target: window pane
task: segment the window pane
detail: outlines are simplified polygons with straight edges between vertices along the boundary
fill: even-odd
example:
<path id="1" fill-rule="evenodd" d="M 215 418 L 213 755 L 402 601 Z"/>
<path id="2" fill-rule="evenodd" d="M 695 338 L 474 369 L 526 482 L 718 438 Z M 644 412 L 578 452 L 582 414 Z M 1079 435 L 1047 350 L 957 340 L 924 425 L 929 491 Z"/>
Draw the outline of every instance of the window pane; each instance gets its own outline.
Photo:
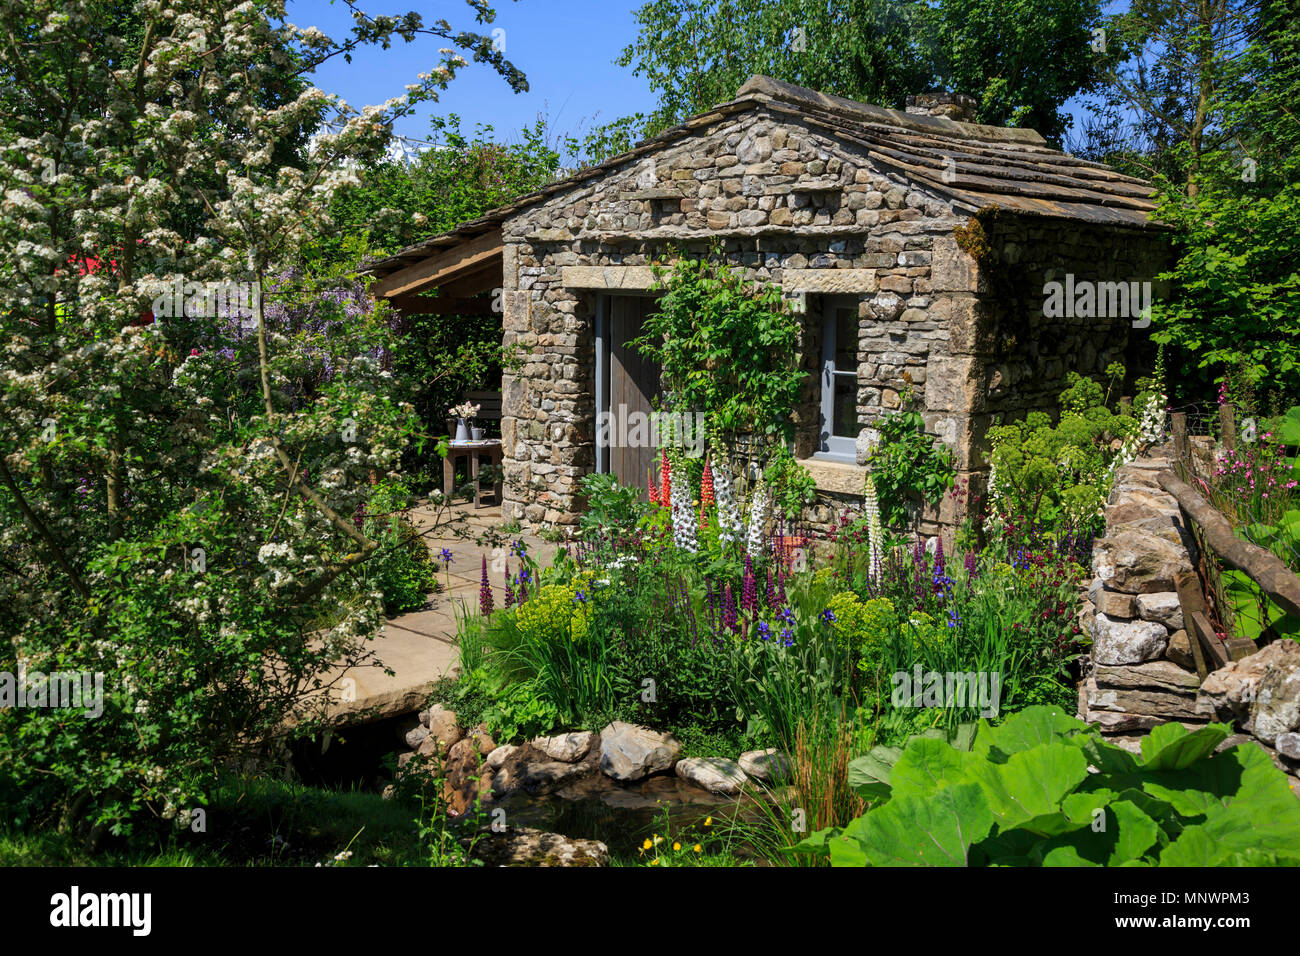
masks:
<path id="1" fill-rule="evenodd" d="M 845 375 L 837 374 L 833 376 L 834 390 L 834 419 L 832 431 L 833 436 L 856 437 L 858 432 L 856 405 L 857 397 L 857 384 L 856 375 Z"/>
<path id="2" fill-rule="evenodd" d="M 834 360 L 837 370 L 848 371 L 857 371 L 858 334 L 857 309 L 848 307 L 837 307 L 835 311 L 835 351 Z"/>

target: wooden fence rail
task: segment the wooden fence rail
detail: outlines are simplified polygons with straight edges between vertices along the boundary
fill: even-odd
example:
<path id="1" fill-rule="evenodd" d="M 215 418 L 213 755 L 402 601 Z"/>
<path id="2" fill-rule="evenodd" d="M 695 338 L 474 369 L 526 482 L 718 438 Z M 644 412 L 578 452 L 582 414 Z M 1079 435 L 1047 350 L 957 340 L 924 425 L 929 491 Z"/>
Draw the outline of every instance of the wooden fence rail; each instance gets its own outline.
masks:
<path id="1" fill-rule="evenodd" d="M 1178 478 L 1171 471 L 1165 470 L 1158 475 L 1159 484 L 1178 500 L 1179 504 L 1201 527 L 1209 545 L 1224 563 L 1246 574 L 1276 603 L 1288 613 L 1300 617 L 1300 578 L 1271 551 L 1238 537 L 1227 519 L 1189 485 Z"/>

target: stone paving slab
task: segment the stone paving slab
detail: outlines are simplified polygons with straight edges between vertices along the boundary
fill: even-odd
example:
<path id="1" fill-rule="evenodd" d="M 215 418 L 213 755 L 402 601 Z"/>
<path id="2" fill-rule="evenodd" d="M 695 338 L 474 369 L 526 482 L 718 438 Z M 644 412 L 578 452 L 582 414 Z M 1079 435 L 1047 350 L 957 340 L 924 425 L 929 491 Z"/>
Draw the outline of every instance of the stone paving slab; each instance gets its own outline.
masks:
<path id="1" fill-rule="evenodd" d="M 442 509 L 422 504 L 411 511 L 412 523 L 421 531 L 438 567 L 437 578 L 442 590 L 429 596 L 428 607 L 389 618 L 380 634 L 369 645 L 382 664 L 353 667 L 331 675 L 346 679 L 335 686 L 327 713 L 345 725 L 352 719 L 372 720 L 414 712 L 423 708 L 435 681 L 458 670 L 457 614 L 477 613 L 482 557 L 488 557 L 490 579 L 498 608 L 504 600 L 504 575 L 491 572 L 493 547 L 502 547 L 508 556 L 511 542 L 522 539 L 531 555 L 545 566 L 549 564 L 558 546 L 531 535 L 501 533 L 502 518 L 496 509 L 475 511 L 471 504 Z M 438 556 L 444 547 L 452 554 L 449 568 Z M 518 558 L 509 559 L 512 572 L 519 568 Z M 391 676 L 385 673 L 385 666 L 395 672 Z M 352 700 L 341 699 L 343 695 L 356 697 Z"/>

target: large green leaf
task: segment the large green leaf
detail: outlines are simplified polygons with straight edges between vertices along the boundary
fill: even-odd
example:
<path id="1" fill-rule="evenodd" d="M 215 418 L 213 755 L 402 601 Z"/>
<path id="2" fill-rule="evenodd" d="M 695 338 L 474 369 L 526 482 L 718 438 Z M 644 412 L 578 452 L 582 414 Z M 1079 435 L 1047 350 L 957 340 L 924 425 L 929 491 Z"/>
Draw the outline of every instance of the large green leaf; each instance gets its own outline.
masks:
<path id="1" fill-rule="evenodd" d="M 1103 865 L 1081 856 L 1077 848 L 1071 845 L 1061 845 L 1053 848 L 1043 856 L 1042 865 L 1046 867 L 1098 867 Z"/>
<path id="2" fill-rule="evenodd" d="M 1052 706 L 1033 706 L 1010 716 L 1002 723 L 996 727 L 982 720 L 973 746 L 973 752 L 996 762 L 1004 762 L 1012 754 L 1048 743 L 1060 738 L 1064 735 L 1088 729 L 1086 724 L 1066 714 L 1061 708 Z"/>
<path id="3" fill-rule="evenodd" d="M 913 738 L 893 767 L 890 780 L 895 797 L 912 794 L 917 795 L 926 795 L 951 784 L 965 781 L 964 768 L 973 756 L 955 750 L 945 742 L 935 739 Z"/>
<path id="4" fill-rule="evenodd" d="M 1011 754 L 1004 764 L 973 760 L 967 769 L 969 779 L 978 782 L 987 794 L 990 806 L 1001 828 L 1006 829 L 1026 823 L 1036 817 L 1045 817 L 1060 812 L 1062 802 L 1088 775 L 1086 759 L 1080 749 L 1061 743 L 1049 743 Z"/>
<path id="5" fill-rule="evenodd" d="M 893 767 L 902 755 L 902 748 L 881 745 L 873 748 L 866 754 L 851 761 L 847 769 L 847 786 L 865 799 L 873 801 L 889 797 L 891 790 L 891 776 Z"/>
<path id="6" fill-rule="evenodd" d="M 1044 866 L 1078 865 L 1098 865 L 1117 866 L 1139 861 L 1148 850 L 1158 842 L 1160 833 L 1157 823 L 1130 800 L 1117 800 L 1106 806 L 1101 816 L 1087 825 L 1053 837 L 1038 848 Z"/>
<path id="7" fill-rule="evenodd" d="M 1141 789 L 1152 796 L 1169 804 L 1176 812 L 1185 817 L 1204 816 L 1233 802 L 1249 801 L 1262 805 L 1273 803 L 1285 804 L 1296 802 L 1284 777 L 1273 765 L 1271 759 L 1262 748 L 1250 741 L 1215 754 L 1193 765 L 1178 770 L 1153 772 L 1142 775 Z"/>
<path id="8" fill-rule="evenodd" d="M 942 788 L 927 798 L 913 795 L 894 798 L 882 808 L 868 812 L 857 837 L 871 863 L 878 866 L 967 866 L 971 846 L 986 837 L 993 826 L 994 818 L 983 790 L 977 784 L 956 784 Z"/>
<path id="9" fill-rule="evenodd" d="M 1142 768 L 1148 770 L 1178 770 L 1192 765 L 1213 753 L 1215 748 L 1232 733 L 1231 728 L 1223 724 L 1210 724 L 1190 733 L 1180 724 L 1173 722 L 1155 726 L 1141 742 Z"/>
<path id="10" fill-rule="evenodd" d="M 1267 800 L 1234 800 L 1228 806 L 1212 808 L 1204 823 L 1189 827 L 1160 854 L 1161 866 L 1222 866 L 1230 855 L 1254 850 L 1289 855 L 1300 855 L 1300 802 L 1291 796 L 1289 804 Z"/>

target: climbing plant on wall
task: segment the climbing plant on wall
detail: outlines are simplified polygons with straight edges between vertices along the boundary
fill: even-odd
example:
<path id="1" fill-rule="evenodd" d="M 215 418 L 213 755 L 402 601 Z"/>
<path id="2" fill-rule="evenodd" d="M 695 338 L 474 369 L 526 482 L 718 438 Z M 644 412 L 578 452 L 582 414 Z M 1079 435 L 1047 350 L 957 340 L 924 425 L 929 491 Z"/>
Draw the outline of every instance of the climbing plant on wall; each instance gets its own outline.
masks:
<path id="1" fill-rule="evenodd" d="M 746 434 L 763 443 L 792 438 L 792 414 L 803 379 L 796 357 L 801 325 L 785 304 L 778 286 L 747 281 L 742 273 L 722 262 L 716 254 L 704 259 L 680 259 L 674 265 L 657 264 L 654 268 L 660 297 L 658 310 L 645 321 L 644 334 L 634 342 L 641 354 L 661 364 L 664 387 L 675 410 L 706 413 L 721 431 L 735 435 Z"/>

